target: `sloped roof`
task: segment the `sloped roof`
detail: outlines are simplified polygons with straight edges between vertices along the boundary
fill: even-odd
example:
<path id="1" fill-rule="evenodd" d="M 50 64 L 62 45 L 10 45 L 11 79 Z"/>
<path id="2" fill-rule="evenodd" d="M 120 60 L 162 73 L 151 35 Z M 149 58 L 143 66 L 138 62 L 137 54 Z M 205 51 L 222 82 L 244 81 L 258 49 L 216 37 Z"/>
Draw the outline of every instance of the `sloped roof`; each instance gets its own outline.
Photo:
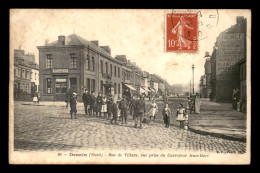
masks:
<path id="1" fill-rule="evenodd" d="M 78 35 L 74 34 L 72 34 L 70 35 L 65 37 L 65 45 L 83 45 L 90 46 L 90 48 L 96 49 L 98 51 L 107 56 L 111 57 L 111 55 L 104 49 L 98 46 L 90 41 L 87 40 Z M 58 41 L 59 40 L 55 41 L 46 45 L 47 46 L 58 46 Z"/>

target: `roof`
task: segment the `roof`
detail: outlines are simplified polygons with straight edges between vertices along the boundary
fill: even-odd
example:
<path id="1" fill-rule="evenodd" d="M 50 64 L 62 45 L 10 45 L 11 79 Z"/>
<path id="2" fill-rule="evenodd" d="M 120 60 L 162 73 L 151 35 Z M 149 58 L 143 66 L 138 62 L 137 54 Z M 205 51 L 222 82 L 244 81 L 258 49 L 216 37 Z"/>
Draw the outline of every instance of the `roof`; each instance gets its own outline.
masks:
<path id="1" fill-rule="evenodd" d="M 99 46 L 98 46 L 92 42 L 85 39 L 80 36 L 75 34 L 71 34 L 71 35 L 65 37 L 65 46 L 69 45 L 73 46 L 78 45 L 82 45 L 89 46 L 90 50 L 91 48 L 99 52 L 109 58 L 121 64 L 123 63 L 118 60 L 112 57 L 106 50 Z M 53 42 L 52 42 L 44 46 L 58 46 L 58 40 Z"/>

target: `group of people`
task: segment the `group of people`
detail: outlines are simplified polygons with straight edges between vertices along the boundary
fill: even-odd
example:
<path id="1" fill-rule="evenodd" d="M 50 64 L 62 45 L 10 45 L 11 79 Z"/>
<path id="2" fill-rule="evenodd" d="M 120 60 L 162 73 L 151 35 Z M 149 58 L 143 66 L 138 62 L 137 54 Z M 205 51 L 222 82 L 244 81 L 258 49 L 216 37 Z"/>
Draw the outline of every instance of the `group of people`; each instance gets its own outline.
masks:
<path id="1" fill-rule="evenodd" d="M 94 92 L 89 92 L 86 88 L 82 96 L 82 100 L 84 104 L 84 108 L 85 114 L 91 116 L 95 116 L 99 118 L 105 118 L 109 119 L 111 124 L 118 124 L 119 119 L 121 119 L 123 124 L 127 124 L 128 118 L 130 116 L 132 116 L 135 123 L 134 127 L 136 128 L 139 126 L 142 130 L 143 124 L 143 118 L 147 112 L 150 117 L 150 120 L 155 120 L 158 112 L 158 106 L 153 98 L 152 104 L 151 102 L 148 112 L 146 109 L 145 103 L 143 95 L 137 95 L 133 96 L 125 94 L 120 98 L 116 99 L 110 95 L 109 96 L 103 95 L 99 92 L 97 97 Z M 66 107 L 67 109 L 70 102 L 70 109 L 71 119 L 73 119 L 73 114 L 77 119 L 76 115 L 77 111 L 76 107 L 77 103 L 77 94 L 70 91 L 66 95 Z M 177 111 L 177 116 L 176 120 L 180 122 L 180 126 L 184 127 L 188 120 L 188 114 L 186 110 L 181 103 Z M 169 128 L 170 122 L 171 111 L 168 106 L 168 102 L 165 102 L 165 105 L 162 111 L 164 122 L 166 126 L 164 127 Z"/>

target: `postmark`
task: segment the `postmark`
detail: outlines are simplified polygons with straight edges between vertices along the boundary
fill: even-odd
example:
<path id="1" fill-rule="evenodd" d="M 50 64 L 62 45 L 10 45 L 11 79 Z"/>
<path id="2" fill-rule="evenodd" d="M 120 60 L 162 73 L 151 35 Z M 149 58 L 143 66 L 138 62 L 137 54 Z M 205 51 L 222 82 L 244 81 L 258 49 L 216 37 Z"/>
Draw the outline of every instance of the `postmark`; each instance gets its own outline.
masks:
<path id="1" fill-rule="evenodd" d="M 165 35 L 166 33 L 165 42 L 165 48 L 166 52 L 197 52 L 198 50 L 198 14 L 194 12 L 188 13 L 184 13 L 179 12 L 175 13 L 166 13 L 166 30 Z"/>

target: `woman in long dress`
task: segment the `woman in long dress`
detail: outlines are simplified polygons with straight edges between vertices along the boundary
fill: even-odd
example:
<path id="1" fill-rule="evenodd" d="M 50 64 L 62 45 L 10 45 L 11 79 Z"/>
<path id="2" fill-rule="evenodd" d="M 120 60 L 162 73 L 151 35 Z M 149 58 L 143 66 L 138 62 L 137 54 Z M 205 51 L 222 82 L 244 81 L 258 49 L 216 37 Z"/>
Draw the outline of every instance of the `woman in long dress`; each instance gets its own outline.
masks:
<path id="1" fill-rule="evenodd" d="M 177 110 L 177 116 L 176 120 L 180 122 L 180 127 L 182 128 L 184 125 L 184 121 L 186 120 L 185 115 L 185 109 L 181 103 L 180 102 L 179 107 Z"/>
<path id="2" fill-rule="evenodd" d="M 33 98 L 33 102 L 35 105 L 38 101 L 38 95 L 36 91 Z"/>
<path id="3" fill-rule="evenodd" d="M 180 20 L 172 30 L 173 35 L 174 34 L 177 34 L 177 41 L 178 41 L 176 45 L 177 47 L 178 45 L 179 49 L 182 49 L 182 47 L 188 47 L 189 50 L 192 43 L 192 41 L 186 38 L 185 38 L 184 34 L 185 36 L 184 29 L 185 27 L 190 29 L 194 29 L 188 25 L 190 23 L 184 19 L 182 15 L 180 18 Z"/>
<path id="4" fill-rule="evenodd" d="M 102 101 L 101 114 L 102 112 L 105 118 L 107 115 L 107 100 L 105 96 L 106 95 L 103 95 Z"/>
<path id="5" fill-rule="evenodd" d="M 150 106 L 150 112 L 149 110 L 150 114 L 150 121 L 152 118 L 153 117 L 155 121 L 155 116 L 158 111 L 158 107 L 154 99 L 152 103 Z"/>

